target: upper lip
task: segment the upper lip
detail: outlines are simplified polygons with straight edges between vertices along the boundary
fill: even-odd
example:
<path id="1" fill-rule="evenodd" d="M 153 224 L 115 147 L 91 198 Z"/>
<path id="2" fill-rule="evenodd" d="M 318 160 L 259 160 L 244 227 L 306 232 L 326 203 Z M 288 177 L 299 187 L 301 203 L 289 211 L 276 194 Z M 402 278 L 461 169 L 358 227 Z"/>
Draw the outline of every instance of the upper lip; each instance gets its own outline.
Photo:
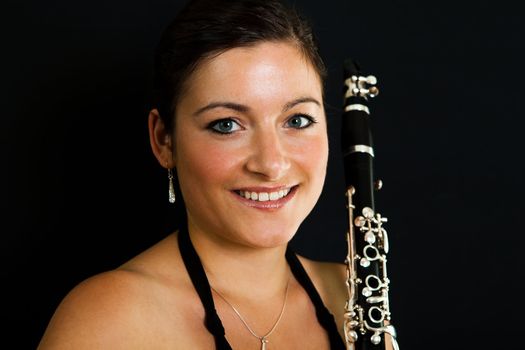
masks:
<path id="1" fill-rule="evenodd" d="M 245 191 L 262 193 L 267 192 L 267 193 L 276 192 L 286 189 L 290 189 L 295 186 L 293 185 L 282 185 L 282 186 L 262 187 L 264 186 L 244 187 L 236 189 L 236 191 Z"/>

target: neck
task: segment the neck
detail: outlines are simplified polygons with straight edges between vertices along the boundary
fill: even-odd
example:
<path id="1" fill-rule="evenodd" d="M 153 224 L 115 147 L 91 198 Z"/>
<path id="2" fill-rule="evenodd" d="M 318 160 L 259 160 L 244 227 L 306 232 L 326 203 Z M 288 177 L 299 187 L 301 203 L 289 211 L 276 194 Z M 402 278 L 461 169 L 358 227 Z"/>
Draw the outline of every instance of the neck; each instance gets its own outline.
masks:
<path id="1" fill-rule="evenodd" d="M 285 257 L 286 245 L 268 248 L 254 247 L 247 246 L 218 237 L 209 235 L 201 231 L 195 226 L 188 222 L 188 229 L 191 241 L 202 263 L 211 286 L 231 299 L 244 300 L 265 300 L 276 297 L 282 298 L 282 294 L 288 281 L 290 273 Z"/>

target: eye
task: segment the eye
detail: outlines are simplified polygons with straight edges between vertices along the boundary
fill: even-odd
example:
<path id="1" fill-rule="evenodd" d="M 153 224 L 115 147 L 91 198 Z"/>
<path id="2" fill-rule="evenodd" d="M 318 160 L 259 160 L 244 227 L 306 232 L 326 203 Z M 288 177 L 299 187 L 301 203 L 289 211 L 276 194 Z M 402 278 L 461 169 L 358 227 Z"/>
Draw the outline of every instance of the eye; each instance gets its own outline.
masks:
<path id="1" fill-rule="evenodd" d="M 208 126 L 208 128 L 215 132 L 222 134 L 229 134 L 241 129 L 241 128 L 237 122 L 232 119 L 228 118 L 224 118 L 226 119 L 222 119 L 211 122 Z"/>
<path id="2" fill-rule="evenodd" d="M 303 114 L 297 114 L 290 117 L 287 121 L 287 126 L 292 128 L 301 129 L 306 128 L 310 126 L 314 123 L 316 123 L 316 121 L 313 117 Z"/>

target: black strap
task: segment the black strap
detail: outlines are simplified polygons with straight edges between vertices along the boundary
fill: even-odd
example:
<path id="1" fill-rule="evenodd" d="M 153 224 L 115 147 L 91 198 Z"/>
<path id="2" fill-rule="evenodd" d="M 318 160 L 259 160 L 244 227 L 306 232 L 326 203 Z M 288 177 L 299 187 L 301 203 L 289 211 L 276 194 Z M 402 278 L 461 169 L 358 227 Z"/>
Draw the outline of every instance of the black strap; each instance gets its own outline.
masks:
<path id="1" fill-rule="evenodd" d="M 210 285 L 199 257 L 192 244 L 188 234 L 186 226 L 183 224 L 178 234 L 178 242 L 181 255 L 189 275 L 205 309 L 205 325 L 208 330 L 214 337 L 217 350 L 233 350 L 225 337 L 225 330 L 215 308 Z M 316 289 L 296 255 L 287 247 L 286 254 L 286 258 L 292 272 L 295 277 L 305 290 L 313 302 L 316 312 L 317 319 L 329 335 L 330 344 L 332 350 L 344 350 L 345 346 L 338 332 L 333 315 L 329 311 L 324 305 Z"/>
<path id="2" fill-rule="evenodd" d="M 337 329 L 335 319 L 323 303 L 319 294 L 305 270 L 296 255 L 288 248 L 286 251 L 286 258 L 293 274 L 305 290 L 311 299 L 314 305 L 316 311 L 316 315 L 319 322 L 328 333 L 330 342 L 330 346 L 332 350 L 347 349 Z"/>
<path id="3" fill-rule="evenodd" d="M 205 309 L 205 325 L 208 330 L 214 337 L 217 350 L 233 350 L 225 338 L 225 331 L 221 321 L 217 314 L 212 296 L 210 285 L 199 257 L 192 244 L 185 225 L 182 225 L 178 235 L 178 242 L 181 255 L 189 275 L 196 290 L 202 302 Z"/>

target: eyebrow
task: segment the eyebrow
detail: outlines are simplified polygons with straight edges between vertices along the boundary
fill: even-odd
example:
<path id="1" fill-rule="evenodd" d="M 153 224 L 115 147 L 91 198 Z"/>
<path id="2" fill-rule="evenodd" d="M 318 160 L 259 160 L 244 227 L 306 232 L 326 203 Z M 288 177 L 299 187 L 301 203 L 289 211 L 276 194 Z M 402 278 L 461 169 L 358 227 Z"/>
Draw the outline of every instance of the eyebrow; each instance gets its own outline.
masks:
<path id="1" fill-rule="evenodd" d="M 200 108 L 192 114 L 194 116 L 198 116 L 206 111 L 216 108 L 225 108 L 244 113 L 250 111 L 250 107 L 240 104 L 232 102 L 212 102 L 205 106 Z M 303 103 L 313 103 L 320 107 L 321 103 L 314 98 L 310 97 L 300 97 L 289 102 L 285 104 L 282 111 L 283 113 L 291 109 L 297 105 Z"/>
<path id="2" fill-rule="evenodd" d="M 291 109 L 297 105 L 303 103 L 313 103 L 320 107 L 321 107 L 321 103 L 314 98 L 310 97 L 301 97 L 289 102 L 286 104 L 285 105 L 283 109 L 283 112 L 285 112 Z"/>

